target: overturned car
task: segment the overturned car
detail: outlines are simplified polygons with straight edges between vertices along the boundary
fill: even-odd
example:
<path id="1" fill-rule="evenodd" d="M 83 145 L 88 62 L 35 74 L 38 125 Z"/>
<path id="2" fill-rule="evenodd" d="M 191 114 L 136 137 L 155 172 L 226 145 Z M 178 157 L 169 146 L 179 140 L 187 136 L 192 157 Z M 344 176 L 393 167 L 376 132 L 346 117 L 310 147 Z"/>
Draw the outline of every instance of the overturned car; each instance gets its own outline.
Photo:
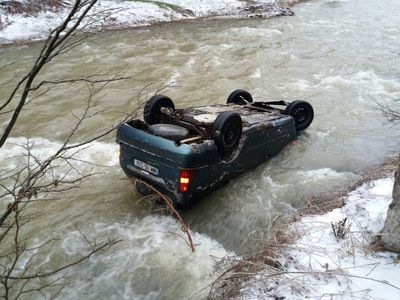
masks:
<path id="1" fill-rule="evenodd" d="M 236 175 L 256 166 L 278 153 L 289 143 L 296 139 L 298 133 L 308 127 L 313 120 L 314 114 L 312 106 L 306 101 L 298 100 L 291 102 L 282 101 L 254 102 L 251 94 L 244 90 L 236 90 L 229 95 L 225 104 L 219 104 L 181 109 L 176 109 L 172 99 L 163 95 L 155 95 L 145 103 L 143 121 L 139 119 L 132 119 L 120 125 L 117 131 L 117 142 L 120 146 L 120 165 L 127 176 L 137 178 L 146 183 L 136 185 L 140 193 L 145 194 L 150 192 L 148 185 L 169 196 L 176 207 L 188 207 Z"/>

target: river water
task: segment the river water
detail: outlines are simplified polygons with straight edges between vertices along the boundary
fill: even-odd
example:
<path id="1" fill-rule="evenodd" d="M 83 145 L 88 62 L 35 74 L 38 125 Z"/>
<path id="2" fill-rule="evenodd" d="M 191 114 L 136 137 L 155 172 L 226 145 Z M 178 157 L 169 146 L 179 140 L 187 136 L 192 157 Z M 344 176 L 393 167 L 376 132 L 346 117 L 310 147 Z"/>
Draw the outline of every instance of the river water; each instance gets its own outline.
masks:
<path id="1" fill-rule="evenodd" d="M 53 79 L 103 73 L 111 75 L 132 76 L 129 80 L 110 84 L 101 93 L 98 108 L 102 113 L 85 123 L 78 135 L 78 141 L 88 138 L 98 131 L 110 127 L 124 117 L 124 113 L 137 107 L 140 92 L 142 102 L 160 88 L 173 99 L 177 107 L 183 107 L 224 102 L 230 91 L 240 88 L 250 91 L 256 100 L 305 99 L 315 107 L 315 120 L 295 145 L 289 145 L 276 157 L 231 181 L 182 215 L 192 230 L 196 251 L 192 254 L 185 242 L 173 232 L 180 232 L 180 225 L 174 218 L 160 213 L 138 201 L 139 197 L 118 166 L 117 148 L 112 135 L 82 151 L 80 157 L 105 167 L 81 165 L 87 171 L 92 168 L 101 174 L 89 179 L 71 195 L 62 195 L 62 201 L 47 201 L 37 205 L 45 213 L 32 222 L 25 234 L 32 237 L 32 243 L 36 245 L 51 237 L 59 240 L 43 252 L 36 253 L 35 264 L 51 267 L 85 252 L 86 244 L 79 231 L 91 239 L 118 235 L 123 241 L 107 252 L 93 257 L 69 271 L 72 282 L 62 292 L 61 297 L 72 299 L 171 299 L 204 298 L 215 275 L 213 271 L 216 261 L 227 255 L 239 255 L 253 247 L 259 238 L 268 238 L 278 220 L 291 215 L 304 204 L 306 198 L 324 192 L 334 191 L 356 178 L 363 169 L 380 164 L 387 156 L 399 151 L 399 128 L 385 121 L 374 100 L 399 108 L 400 90 L 399 72 L 400 54 L 400 1 L 346 0 L 334 1 L 322 0 L 305 2 L 294 7 L 295 16 L 270 19 L 214 19 L 171 24 L 115 33 L 102 34 L 85 42 L 47 67 L 42 77 Z M 0 152 L 1 169 L 15 168 L 15 162 L 7 158 L 21 152 L 19 145 L 29 136 L 34 143 L 37 155 L 41 157 L 51 154 L 65 137 L 74 119 L 70 112 L 79 113 L 87 96 L 87 89 L 83 84 L 58 86 L 29 104 L 16 126 L 9 141 Z M 4 97 L 13 85 L 6 80 L 26 71 L 41 44 L 0 50 L 0 66 L 15 60 L 13 65 L 3 69 L 0 75 L 0 93 Z"/>

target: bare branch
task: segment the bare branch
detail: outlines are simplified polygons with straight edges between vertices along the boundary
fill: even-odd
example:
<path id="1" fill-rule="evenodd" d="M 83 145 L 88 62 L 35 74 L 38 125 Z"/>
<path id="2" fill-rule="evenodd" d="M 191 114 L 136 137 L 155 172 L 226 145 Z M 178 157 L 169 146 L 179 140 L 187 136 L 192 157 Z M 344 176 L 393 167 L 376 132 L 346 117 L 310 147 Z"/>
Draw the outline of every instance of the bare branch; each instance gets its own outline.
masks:
<path id="1" fill-rule="evenodd" d="M 7 67 L 12 65 L 15 64 L 15 61 L 10 61 L 12 62 L 9 62 L 4 65 L 0 67 L 0 71 L 2 71 L 7 68 Z"/>
<path id="2" fill-rule="evenodd" d="M 47 272 L 40 273 L 21 276 L 8 276 L 0 275 L 0 279 L 17 280 L 27 280 L 37 278 L 47 278 L 55 275 L 59 273 L 88 259 L 92 256 L 98 252 L 102 251 L 106 251 L 123 240 L 115 238 L 111 239 L 110 238 L 105 242 L 104 242 L 99 246 L 97 246 L 93 249 L 87 254 L 78 259 L 66 264 L 61 267 L 51 271 Z"/>
<path id="3" fill-rule="evenodd" d="M 400 110 L 397 110 L 392 108 L 386 103 L 380 102 L 375 99 L 372 97 L 369 98 L 376 104 L 383 115 L 389 122 L 399 122 L 400 120 Z"/>
<path id="4" fill-rule="evenodd" d="M 44 270 L 35 266 L 33 259 L 35 252 L 49 247 L 54 240 L 50 239 L 38 245 L 29 245 L 31 237 L 21 236 L 21 228 L 29 222 L 42 216 L 28 208 L 30 203 L 41 200 L 50 200 L 48 196 L 74 189 L 85 180 L 92 176 L 99 174 L 93 167 L 100 166 L 91 162 L 87 162 L 79 157 L 80 152 L 85 150 L 92 142 L 101 138 L 115 130 L 118 124 L 93 135 L 88 140 L 76 140 L 80 129 L 88 119 L 95 117 L 103 112 L 99 107 L 99 101 L 104 97 L 100 92 L 110 83 L 131 78 L 118 75 L 97 74 L 75 78 L 64 78 L 52 80 L 37 80 L 37 76 L 41 73 L 45 65 L 52 61 L 58 56 L 72 50 L 94 34 L 87 34 L 76 37 L 78 28 L 88 29 L 94 25 L 94 21 L 83 21 L 97 0 L 75 0 L 67 17 L 60 26 L 50 32 L 29 72 L 15 83 L 15 87 L 11 90 L 10 95 L 0 102 L 0 114 L 9 117 L 5 125 L 4 132 L 0 133 L 0 148 L 4 145 L 20 116 L 21 111 L 27 109 L 27 104 L 42 96 L 56 86 L 63 84 L 82 84 L 86 85 L 88 92 L 87 102 L 81 111 L 71 113 L 76 120 L 66 137 L 52 154 L 44 159 L 34 154 L 35 142 L 27 139 L 25 144 L 20 145 L 24 150 L 24 154 L 12 157 L 17 162 L 14 170 L 0 170 L 0 199 L 11 202 L 0 216 L 0 242 L 7 243 L 11 242 L 12 250 L 0 257 L 0 283 L 4 288 L 1 296 L 7 299 L 11 297 L 18 299 L 32 293 L 38 293 L 44 297 L 48 297 L 45 291 L 49 287 L 58 289 L 55 296 L 59 294 L 65 284 L 62 272 L 88 259 L 93 255 L 101 251 L 105 251 L 122 240 L 115 238 L 109 238 L 99 244 L 96 239 L 89 240 L 85 234 L 78 229 L 89 248 L 88 253 L 67 263 L 50 270 Z M 83 170 L 78 166 L 82 163 L 88 164 L 90 170 Z M 35 286 L 40 280 L 46 278 L 45 283 L 40 282 L 40 286 Z M 137 111 L 134 110 L 125 117 L 131 117 Z M 13 64 L 12 62 L 0 69 L 1 70 Z M 194 252 L 193 243 L 189 237 L 190 243 Z"/>
<path id="5" fill-rule="evenodd" d="M 186 234 L 187 238 L 187 240 L 186 240 L 180 235 L 184 240 L 190 248 L 192 252 L 195 252 L 195 249 L 191 234 L 190 235 L 190 230 L 183 220 L 183 219 L 179 213 L 175 208 L 172 201 L 169 197 L 164 194 L 160 192 L 152 186 L 145 182 L 139 179 L 133 179 L 133 183 L 135 184 L 140 183 L 146 185 L 149 189 L 160 197 L 164 202 L 167 206 L 167 207 L 178 220 L 180 223 L 182 227 L 182 231 Z"/>
<path id="6" fill-rule="evenodd" d="M 38 89 L 44 85 L 52 84 L 53 85 L 71 83 L 84 82 L 93 84 L 100 83 L 109 83 L 111 82 L 129 79 L 132 77 L 119 77 L 111 78 L 95 79 L 91 79 L 96 76 L 98 75 L 91 75 L 91 76 L 80 78 L 65 79 L 61 80 L 53 81 L 47 81 L 45 80 L 41 82 L 41 83 L 34 87 L 30 88 L 31 92 Z"/>
<path id="7" fill-rule="evenodd" d="M 86 16 L 97 0 L 84 1 L 76 0 L 70 12 L 62 24 L 57 28 L 51 32 L 30 72 L 19 81 L 9 97 L 1 107 L 0 105 L 0 111 L 4 109 L 14 98 L 18 90 L 24 85 L 21 96 L 12 116 L 7 125 L 0 139 L 0 148 L 3 146 L 18 118 L 27 100 L 33 81 L 45 65 L 58 55 L 60 51 L 59 47 L 61 47 L 73 34 Z M 73 22 L 72 26 L 69 28 L 71 22 Z M 75 20 L 74 17 L 78 17 Z"/>

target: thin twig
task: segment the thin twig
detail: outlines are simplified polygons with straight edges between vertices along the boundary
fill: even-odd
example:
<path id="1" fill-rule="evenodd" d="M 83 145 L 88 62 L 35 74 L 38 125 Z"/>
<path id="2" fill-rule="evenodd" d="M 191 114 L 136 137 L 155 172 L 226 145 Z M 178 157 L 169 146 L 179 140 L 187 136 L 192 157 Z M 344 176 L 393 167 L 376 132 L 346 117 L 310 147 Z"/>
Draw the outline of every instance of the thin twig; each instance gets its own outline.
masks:
<path id="1" fill-rule="evenodd" d="M 195 252 L 195 248 L 190 231 L 189 227 L 186 225 L 183 219 L 179 213 L 175 208 L 171 199 L 166 195 L 162 193 L 147 183 L 139 179 L 133 179 L 133 183 L 135 184 L 140 183 L 145 185 L 152 191 L 161 197 L 161 198 L 167 206 L 169 210 L 173 213 L 180 223 L 182 227 L 182 231 L 186 234 L 187 238 L 187 240 L 184 239 L 190 248 L 192 252 Z"/>

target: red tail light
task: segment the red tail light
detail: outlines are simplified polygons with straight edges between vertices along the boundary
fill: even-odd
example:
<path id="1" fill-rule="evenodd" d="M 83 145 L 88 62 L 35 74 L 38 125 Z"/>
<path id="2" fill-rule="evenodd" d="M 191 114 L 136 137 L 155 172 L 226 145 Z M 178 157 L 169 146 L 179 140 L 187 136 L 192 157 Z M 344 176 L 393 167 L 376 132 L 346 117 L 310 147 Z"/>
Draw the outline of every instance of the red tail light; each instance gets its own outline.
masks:
<path id="1" fill-rule="evenodd" d="M 179 186 L 180 192 L 187 192 L 189 185 L 193 180 L 196 174 L 196 171 L 192 170 L 182 170 L 180 171 Z"/>

